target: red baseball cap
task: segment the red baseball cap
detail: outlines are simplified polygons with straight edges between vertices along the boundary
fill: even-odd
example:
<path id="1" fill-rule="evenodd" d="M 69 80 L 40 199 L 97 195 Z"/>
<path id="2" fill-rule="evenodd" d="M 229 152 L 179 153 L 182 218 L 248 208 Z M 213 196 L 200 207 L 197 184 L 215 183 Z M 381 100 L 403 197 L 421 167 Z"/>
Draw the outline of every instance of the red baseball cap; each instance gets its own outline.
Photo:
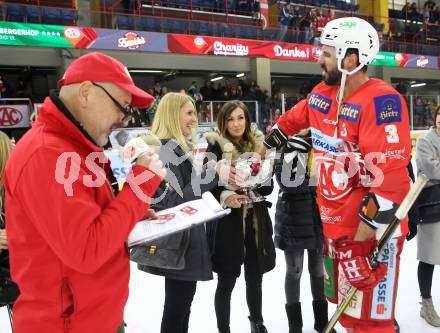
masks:
<path id="1" fill-rule="evenodd" d="M 132 101 L 131 103 L 134 107 L 145 108 L 152 104 L 154 97 L 137 87 L 135 85 L 126 67 L 119 61 L 105 54 L 98 52 L 93 52 L 82 56 L 72 62 L 66 71 L 62 79 L 58 81 L 58 88 L 67 85 L 84 82 L 84 81 L 101 82 L 110 82 L 116 85 L 120 88 L 130 93 L 132 97 Z"/>

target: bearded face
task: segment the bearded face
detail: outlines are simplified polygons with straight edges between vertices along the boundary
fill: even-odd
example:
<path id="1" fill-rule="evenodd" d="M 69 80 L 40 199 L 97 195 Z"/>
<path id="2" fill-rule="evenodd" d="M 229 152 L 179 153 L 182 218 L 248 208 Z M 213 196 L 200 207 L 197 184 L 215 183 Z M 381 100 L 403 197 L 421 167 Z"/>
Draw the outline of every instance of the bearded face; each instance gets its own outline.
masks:
<path id="1" fill-rule="evenodd" d="M 322 78 L 325 83 L 329 85 L 339 85 L 342 77 L 342 73 L 338 70 L 337 65 L 337 59 L 335 55 L 335 51 L 334 47 L 331 47 L 326 45 L 322 45 L 322 52 L 320 56 L 318 61 L 322 69 Z"/>

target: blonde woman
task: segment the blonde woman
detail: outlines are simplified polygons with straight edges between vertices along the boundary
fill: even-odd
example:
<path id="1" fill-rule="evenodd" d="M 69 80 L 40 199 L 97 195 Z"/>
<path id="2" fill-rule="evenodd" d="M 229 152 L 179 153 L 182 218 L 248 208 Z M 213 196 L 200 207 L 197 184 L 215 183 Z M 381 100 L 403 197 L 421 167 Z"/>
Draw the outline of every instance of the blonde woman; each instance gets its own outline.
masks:
<path id="1" fill-rule="evenodd" d="M 151 207 L 157 211 L 175 206 L 184 202 L 199 198 L 201 194 L 216 187 L 218 180 L 216 164 L 200 173 L 195 170 L 193 162 L 192 151 L 194 144 L 194 139 L 192 135 L 197 128 L 197 116 L 194 101 L 191 97 L 183 93 L 171 93 L 164 95 L 159 104 L 153 121 L 151 134 L 143 138 L 149 144 L 159 146 L 159 155 L 167 170 L 167 186 L 162 186 L 157 190 Z M 177 241 L 184 242 L 185 237 L 190 237 L 187 246 L 178 246 L 184 257 L 184 266 L 172 267 L 172 263 L 167 263 L 170 267 L 165 269 L 163 265 L 148 264 L 144 265 L 137 260 L 140 270 L 165 277 L 165 301 L 161 326 L 161 333 L 183 333 L 188 332 L 188 327 L 191 305 L 196 289 L 197 281 L 212 280 L 211 262 L 206 235 L 205 227 L 202 225 L 177 235 Z M 176 241 L 176 237 L 165 239 L 157 248 Z M 210 180 L 206 183 L 201 179 Z M 149 251 L 148 247 L 143 249 Z"/>
<path id="2" fill-rule="evenodd" d="M 8 248 L 7 235 L 5 227 L 5 216 L 4 211 L 5 209 L 4 204 L 5 200 L 4 185 L 4 171 L 6 163 L 10 155 L 13 145 L 10 139 L 5 133 L 0 131 L 0 305 L 9 304 L 13 304 L 18 295 L 18 289 L 16 285 L 10 281 Z"/>

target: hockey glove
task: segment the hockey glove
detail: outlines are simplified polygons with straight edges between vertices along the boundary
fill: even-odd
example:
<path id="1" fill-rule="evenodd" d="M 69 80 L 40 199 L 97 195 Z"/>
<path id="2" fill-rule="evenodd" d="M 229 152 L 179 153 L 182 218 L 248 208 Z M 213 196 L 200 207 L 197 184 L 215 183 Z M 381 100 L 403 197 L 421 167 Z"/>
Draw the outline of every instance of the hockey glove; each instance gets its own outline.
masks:
<path id="1" fill-rule="evenodd" d="M 349 239 L 341 239 L 335 241 L 335 249 L 344 274 L 351 285 L 360 290 L 371 290 L 385 277 L 387 270 L 387 266 L 379 262 L 377 268 L 372 268 L 369 257 L 376 244 L 376 240 L 357 241 Z"/>

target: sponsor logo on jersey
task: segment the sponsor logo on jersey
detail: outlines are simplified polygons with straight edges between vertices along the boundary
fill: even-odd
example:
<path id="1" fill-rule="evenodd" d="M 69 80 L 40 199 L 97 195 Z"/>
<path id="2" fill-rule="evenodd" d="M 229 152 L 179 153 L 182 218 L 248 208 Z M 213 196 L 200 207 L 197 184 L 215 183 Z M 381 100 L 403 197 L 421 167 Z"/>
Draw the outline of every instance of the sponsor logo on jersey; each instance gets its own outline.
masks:
<path id="1" fill-rule="evenodd" d="M 373 98 L 374 99 L 376 118 L 376 125 L 380 125 L 386 123 L 397 122 L 401 122 L 401 118 L 402 108 L 400 99 L 399 95 L 395 94 L 386 95 Z"/>
<path id="2" fill-rule="evenodd" d="M 359 116 L 361 108 L 361 106 L 359 105 L 348 103 L 344 103 L 341 108 L 339 115 L 339 118 L 342 119 L 352 122 L 356 122 L 359 120 Z"/>
<path id="3" fill-rule="evenodd" d="M 404 148 L 391 150 L 387 149 L 385 150 L 384 154 L 387 159 L 403 160 L 405 159 L 404 155 L 406 150 L 406 147 L 402 147 Z"/>
<path id="4" fill-rule="evenodd" d="M 308 105 L 312 108 L 324 114 L 328 114 L 329 111 L 331 106 L 332 100 L 325 97 L 316 93 L 311 93 L 309 96 L 308 101 Z"/>
<path id="5" fill-rule="evenodd" d="M 371 318 L 374 319 L 385 320 L 393 318 L 393 303 L 395 284 L 395 280 L 397 260 L 397 239 L 391 239 L 383 249 L 380 256 L 379 261 L 388 266 L 387 274 L 373 290 L 373 295 L 371 311 Z"/>
<path id="6" fill-rule="evenodd" d="M 320 131 L 312 127 L 311 132 L 312 142 L 313 148 L 319 151 L 329 153 L 333 155 L 344 155 L 349 152 L 358 151 L 357 145 L 344 140 L 340 138 L 333 138 L 324 134 Z"/>

